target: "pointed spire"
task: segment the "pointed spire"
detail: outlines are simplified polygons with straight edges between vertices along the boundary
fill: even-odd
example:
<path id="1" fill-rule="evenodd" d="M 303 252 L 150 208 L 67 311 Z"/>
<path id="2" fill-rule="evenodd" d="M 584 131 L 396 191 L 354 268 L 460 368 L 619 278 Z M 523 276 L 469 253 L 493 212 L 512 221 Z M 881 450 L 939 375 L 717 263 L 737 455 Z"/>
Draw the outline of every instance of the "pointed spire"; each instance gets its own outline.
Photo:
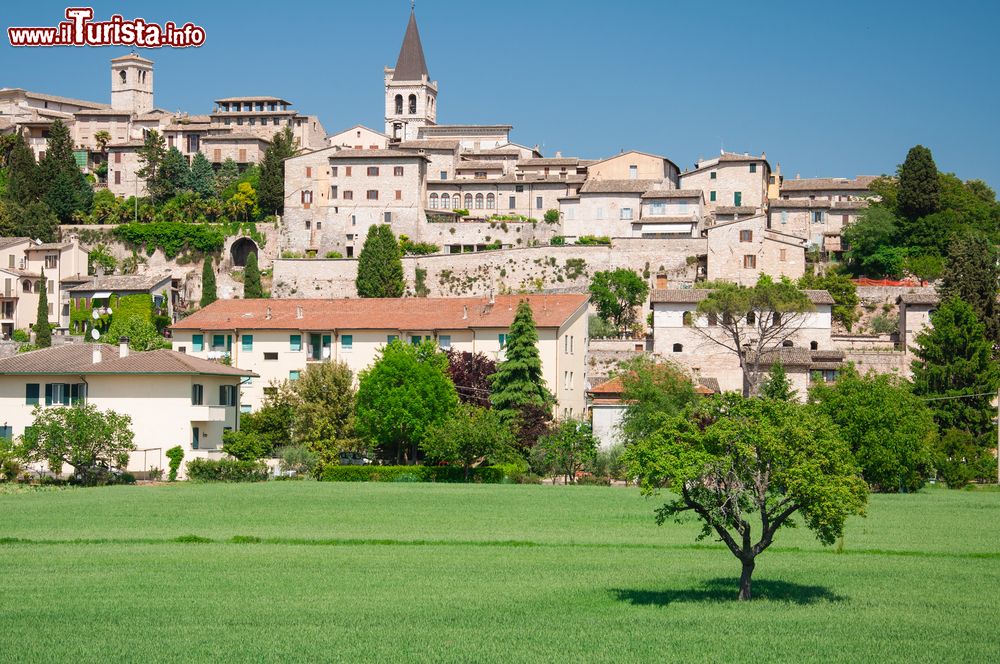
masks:
<path id="1" fill-rule="evenodd" d="M 426 76 L 429 80 L 429 76 L 415 17 L 415 13 L 411 5 L 411 13 L 402 45 L 393 74 L 393 81 L 417 81 Z"/>

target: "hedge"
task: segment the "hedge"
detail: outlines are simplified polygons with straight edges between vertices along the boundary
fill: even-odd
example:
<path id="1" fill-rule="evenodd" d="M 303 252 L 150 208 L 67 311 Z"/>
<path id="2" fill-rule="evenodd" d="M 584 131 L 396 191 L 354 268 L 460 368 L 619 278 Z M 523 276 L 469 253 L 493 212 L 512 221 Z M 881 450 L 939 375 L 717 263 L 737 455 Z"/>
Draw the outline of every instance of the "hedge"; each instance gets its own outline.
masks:
<path id="1" fill-rule="evenodd" d="M 406 481 L 460 483 L 465 481 L 464 471 L 462 467 L 454 466 L 390 466 L 326 465 L 318 477 L 323 481 L 358 482 L 383 482 Z M 523 470 L 518 465 L 514 464 L 480 467 L 471 469 L 469 481 L 477 483 L 500 483 Z"/>
<path id="2" fill-rule="evenodd" d="M 206 459 L 195 459 L 187 463 L 187 469 L 188 479 L 196 481 L 245 482 L 253 482 L 266 481 L 268 477 L 268 469 L 265 463 L 261 461 L 242 461 L 231 459 L 210 460 Z"/>

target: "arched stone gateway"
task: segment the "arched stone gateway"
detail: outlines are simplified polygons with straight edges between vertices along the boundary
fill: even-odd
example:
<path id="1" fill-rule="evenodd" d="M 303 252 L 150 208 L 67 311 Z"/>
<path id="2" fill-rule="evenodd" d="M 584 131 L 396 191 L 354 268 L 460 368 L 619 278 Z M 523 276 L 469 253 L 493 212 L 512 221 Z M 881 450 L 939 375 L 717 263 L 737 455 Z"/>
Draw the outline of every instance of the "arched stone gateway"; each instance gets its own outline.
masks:
<path id="1" fill-rule="evenodd" d="M 230 251 L 232 261 L 234 266 L 239 267 L 245 267 L 247 258 L 251 253 L 257 256 L 259 250 L 257 244 L 252 240 L 246 237 L 242 237 L 233 242 Z"/>

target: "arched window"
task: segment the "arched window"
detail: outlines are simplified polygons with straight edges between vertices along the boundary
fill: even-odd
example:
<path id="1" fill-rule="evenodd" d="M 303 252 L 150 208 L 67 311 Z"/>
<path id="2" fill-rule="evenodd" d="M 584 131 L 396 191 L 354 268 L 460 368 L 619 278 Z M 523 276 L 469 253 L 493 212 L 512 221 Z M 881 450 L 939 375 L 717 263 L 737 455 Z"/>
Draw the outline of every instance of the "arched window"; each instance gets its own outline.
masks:
<path id="1" fill-rule="evenodd" d="M 449 194 L 446 193 L 441 196 L 442 205 L 440 206 L 444 209 L 451 209 L 451 199 Z"/>
<path id="2" fill-rule="evenodd" d="M 430 207 L 433 209 L 437 209 L 439 204 L 439 195 L 433 192 L 430 196 Z"/>
<path id="3" fill-rule="evenodd" d="M 395 97 L 395 114 L 403 114 L 403 99 L 402 95 L 397 94 Z"/>
<path id="4" fill-rule="evenodd" d="M 127 75 L 126 70 L 122 69 L 119 73 L 120 80 L 122 84 L 126 83 Z"/>
<path id="5" fill-rule="evenodd" d="M 31 293 L 32 291 L 32 285 L 30 280 L 24 280 L 22 285 L 22 289 L 24 293 Z"/>
<path id="6" fill-rule="evenodd" d="M 674 343 L 672 348 L 674 353 L 678 353 L 683 351 L 683 345 L 680 343 Z"/>
<path id="7" fill-rule="evenodd" d="M 816 341 L 811 341 L 810 344 L 810 350 L 814 350 L 812 351 L 818 350 L 818 342 Z"/>
<path id="8" fill-rule="evenodd" d="M 473 206 L 473 198 L 470 193 L 466 193 L 464 197 L 464 209 L 471 209 Z"/>
<path id="9" fill-rule="evenodd" d="M 787 339 L 782 342 L 782 347 L 793 347 L 793 342 Z"/>
<path id="10" fill-rule="evenodd" d="M 415 94 L 410 94 L 408 100 L 409 112 L 411 115 L 416 114 L 417 110 L 417 98 Z"/>
<path id="11" fill-rule="evenodd" d="M 489 193 L 486 198 L 486 205 L 487 209 L 495 209 L 495 196 L 493 193 Z"/>
<path id="12" fill-rule="evenodd" d="M 483 194 L 479 193 L 475 197 L 475 205 L 476 209 L 483 209 L 484 205 L 484 198 Z"/>

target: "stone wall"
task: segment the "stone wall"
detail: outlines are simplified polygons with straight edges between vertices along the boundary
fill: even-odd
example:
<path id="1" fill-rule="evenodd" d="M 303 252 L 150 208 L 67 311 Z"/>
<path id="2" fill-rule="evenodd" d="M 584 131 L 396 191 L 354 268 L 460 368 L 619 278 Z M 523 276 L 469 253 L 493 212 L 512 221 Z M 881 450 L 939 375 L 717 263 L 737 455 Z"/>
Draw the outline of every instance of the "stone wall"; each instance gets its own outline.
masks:
<path id="1" fill-rule="evenodd" d="M 656 274 L 665 274 L 670 288 L 693 284 L 696 266 L 689 258 L 705 253 L 706 241 L 701 239 L 654 240 L 635 238 L 615 239 L 613 246 L 542 246 L 450 255 L 446 254 L 403 258 L 403 265 L 408 291 L 416 294 L 420 270 L 425 295 L 433 297 L 486 295 L 492 292 L 540 291 L 552 289 L 586 291 L 594 272 L 625 267 L 636 270 L 652 283 Z M 274 262 L 273 296 L 319 298 L 354 297 L 358 260 L 336 259 L 279 259 Z"/>

